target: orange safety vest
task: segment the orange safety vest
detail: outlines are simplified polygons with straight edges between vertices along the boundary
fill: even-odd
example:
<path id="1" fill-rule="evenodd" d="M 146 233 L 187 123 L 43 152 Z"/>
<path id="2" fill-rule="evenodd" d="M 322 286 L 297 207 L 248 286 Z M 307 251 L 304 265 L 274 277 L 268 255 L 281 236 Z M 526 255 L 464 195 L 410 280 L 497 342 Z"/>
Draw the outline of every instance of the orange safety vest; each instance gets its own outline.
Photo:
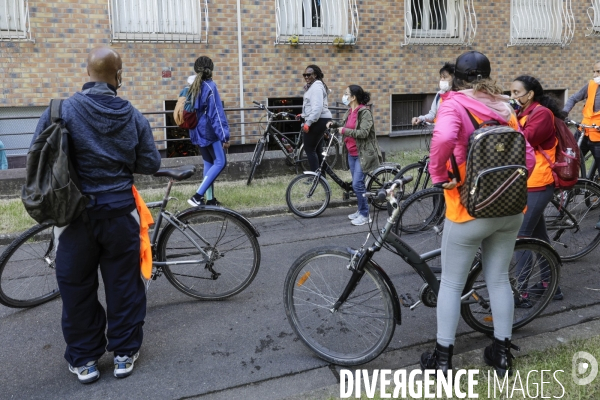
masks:
<path id="1" fill-rule="evenodd" d="M 147 280 L 151 279 L 152 269 L 152 252 L 149 235 L 149 227 L 154 224 L 153 218 L 149 210 L 141 196 L 133 184 L 132 186 L 132 190 L 140 220 L 140 267 L 142 276 Z"/>
<path id="2" fill-rule="evenodd" d="M 595 124 L 600 126 L 600 111 L 594 113 L 594 105 L 596 93 L 599 85 L 594 82 L 594 80 L 591 80 L 588 85 L 588 94 L 587 99 L 585 105 L 583 109 L 583 117 L 582 124 L 589 125 Z M 586 128 L 585 133 L 589 137 L 590 141 L 595 142 L 600 142 L 600 134 L 599 130 Z"/>
<path id="3" fill-rule="evenodd" d="M 534 149 L 536 161 L 535 169 L 528 179 L 527 184 L 527 188 L 533 188 L 544 187 L 555 182 L 554 180 L 550 164 L 544 154 L 537 149 Z M 555 143 L 551 149 L 543 149 L 553 163 L 555 162 L 556 148 L 559 140 L 555 139 Z M 522 127 L 525 127 L 528 116 L 525 116 L 519 119 L 519 121 Z M 554 117 L 552 114 L 553 123 L 554 125 Z M 537 105 L 535 108 L 539 107 L 541 105 Z"/>
<path id="4" fill-rule="evenodd" d="M 443 100 L 441 96 L 441 94 L 439 97 L 437 109 L 439 112 L 439 107 L 440 107 Z M 436 111 L 436 116 L 434 117 L 433 122 L 435 124 L 437 120 L 437 113 Z"/>
<path id="5" fill-rule="evenodd" d="M 446 205 L 446 218 L 456 223 L 463 223 L 474 219 L 460 201 L 460 194 L 458 189 L 464 182 L 466 175 L 466 160 L 458 166 L 459 174 L 461 178 L 461 182 L 454 189 L 448 190 L 444 190 L 444 194 Z M 519 126 L 516 118 L 513 114 L 507 125 L 516 130 L 519 131 Z M 469 110 L 469 111 L 479 125 L 484 121 L 481 119 Z M 447 165 L 448 170 L 452 172 L 451 162 L 448 160 Z"/>

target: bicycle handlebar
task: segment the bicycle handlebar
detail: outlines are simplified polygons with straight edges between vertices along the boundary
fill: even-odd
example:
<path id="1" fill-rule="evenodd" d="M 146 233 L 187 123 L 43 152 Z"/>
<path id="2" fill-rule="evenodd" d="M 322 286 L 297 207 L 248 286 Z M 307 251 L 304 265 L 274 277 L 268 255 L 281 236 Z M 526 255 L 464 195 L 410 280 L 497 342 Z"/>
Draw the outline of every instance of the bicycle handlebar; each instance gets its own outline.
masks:
<path id="1" fill-rule="evenodd" d="M 404 186 L 407 183 L 411 182 L 413 178 L 412 176 L 408 175 L 400 178 L 401 179 L 394 180 L 392 186 L 388 189 L 383 188 L 379 189 L 376 195 L 377 200 L 381 202 L 385 201 L 385 200 L 388 196 L 388 195 L 392 194 L 395 189 L 398 185 Z"/>
<path id="2" fill-rule="evenodd" d="M 268 107 L 263 104 L 256 101 L 252 101 L 252 103 L 258 106 L 261 110 L 265 110 L 269 115 L 272 119 L 278 116 L 282 116 L 286 117 L 295 118 L 295 114 L 292 114 L 287 112 L 283 112 L 275 113 L 268 109 Z"/>
<path id="3" fill-rule="evenodd" d="M 564 122 L 570 125 L 574 125 L 579 128 L 595 129 L 599 131 L 600 131 L 600 126 L 596 125 L 597 124 L 587 125 L 583 124 L 567 118 Z"/>

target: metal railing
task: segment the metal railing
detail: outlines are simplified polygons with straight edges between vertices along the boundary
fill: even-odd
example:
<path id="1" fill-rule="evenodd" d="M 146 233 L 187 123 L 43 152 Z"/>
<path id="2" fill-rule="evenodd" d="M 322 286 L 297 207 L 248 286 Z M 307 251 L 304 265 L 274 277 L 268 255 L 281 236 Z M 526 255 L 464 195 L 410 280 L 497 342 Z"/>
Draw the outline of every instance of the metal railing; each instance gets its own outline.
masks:
<path id="1" fill-rule="evenodd" d="M 228 120 L 231 134 L 230 141 L 232 145 L 245 144 L 254 144 L 262 134 L 261 123 L 264 119 L 265 112 L 255 107 L 250 108 L 224 108 Z M 172 110 L 145 112 L 141 113 L 149 120 L 158 150 L 168 150 L 170 144 L 184 143 L 191 146 L 189 132 L 185 129 L 180 128 L 173 123 Z M 8 132 L 0 133 L 0 141 L 4 142 L 6 154 L 10 156 L 25 156 L 34 133 L 25 129 L 18 129 L 18 124 L 22 122 L 22 125 L 32 126 L 32 122 L 26 123 L 21 121 L 39 120 L 40 116 L 21 116 L 17 117 L 0 117 L 0 124 L 6 121 L 14 121 L 15 133 Z M 268 109 L 277 110 L 289 110 L 293 113 L 300 113 L 302 106 L 283 106 L 273 107 Z M 339 119 L 348 108 L 342 107 L 330 107 L 335 119 Z M 277 122 L 283 124 L 298 123 L 294 120 L 281 120 Z M 241 122 L 241 111 L 245 112 L 245 121 Z M 251 125 L 256 125 L 256 129 L 247 129 Z M 297 135 L 298 131 L 289 131 Z"/>
<path id="2" fill-rule="evenodd" d="M 570 0 L 511 0 L 511 11 L 510 42 L 507 46 L 558 46 L 565 47 L 570 43 L 574 36 L 575 22 Z"/>

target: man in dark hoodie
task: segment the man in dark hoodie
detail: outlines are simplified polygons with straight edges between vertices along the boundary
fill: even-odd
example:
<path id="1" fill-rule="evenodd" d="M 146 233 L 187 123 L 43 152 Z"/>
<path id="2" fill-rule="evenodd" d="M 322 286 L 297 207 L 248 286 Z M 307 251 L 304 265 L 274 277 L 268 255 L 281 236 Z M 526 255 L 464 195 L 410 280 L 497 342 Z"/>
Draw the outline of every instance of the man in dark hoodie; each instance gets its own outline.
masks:
<path id="1" fill-rule="evenodd" d="M 82 191 L 92 199 L 87 209 L 88 222 L 81 216 L 65 227 L 55 228 L 56 262 L 57 281 L 63 301 L 62 324 L 63 335 L 67 344 L 65 354 L 71 372 L 77 375 L 80 382 L 89 383 L 99 380 L 98 359 L 107 351 L 114 353 L 114 376 L 118 378 L 129 376 L 138 357 L 143 337 L 142 327 L 146 312 L 145 286 L 140 274 L 140 232 L 139 219 L 132 191 L 133 173 L 152 174 L 160 168 L 160 156 L 156 148 L 150 125 L 146 118 L 127 101 L 117 97 L 117 89 L 121 86 L 122 62 L 118 52 L 106 47 L 98 47 L 89 52 L 87 70 L 91 82 L 84 84 L 82 90 L 63 102 L 61 115 L 71 135 L 71 154 L 81 183 Z M 106 313 L 98 299 L 98 265 L 104 282 L 107 308 Z M 41 116 L 33 140 L 51 123 L 48 108 Z"/>

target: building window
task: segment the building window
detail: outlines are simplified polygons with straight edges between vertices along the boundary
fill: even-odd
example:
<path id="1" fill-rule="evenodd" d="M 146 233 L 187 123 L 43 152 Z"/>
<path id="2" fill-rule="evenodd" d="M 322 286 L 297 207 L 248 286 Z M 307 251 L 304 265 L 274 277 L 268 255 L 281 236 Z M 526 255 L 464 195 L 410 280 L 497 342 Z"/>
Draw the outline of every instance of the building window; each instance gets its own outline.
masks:
<path id="1" fill-rule="evenodd" d="M 526 45 L 539 46 L 552 45 L 564 47 L 570 43 L 573 37 L 575 23 L 570 0 L 511 0 L 511 17 L 510 40 L 509 46 L 520 45 Z"/>
<path id="2" fill-rule="evenodd" d="M 294 45 L 310 43 L 318 43 L 333 44 L 341 46 L 355 44 L 358 33 L 359 24 L 357 4 L 357 0 L 276 0 L 276 44 L 287 44 Z"/>
<path id="3" fill-rule="evenodd" d="M 391 108 L 391 137 L 398 136 L 403 136 L 416 134 L 420 134 L 424 128 L 412 126 L 412 118 L 427 114 L 428 113 L 435 98 L 436 93 L 430 93 L 428 94 L 400 94 L 392 95 Z"/>
<path id="4" fill-rule="evenodd" d="M 109 0 L 109 14 L 112 34 L 111 41 L 185 42 L 199 43 L 207 41 L 208 20 L 207 0 Z"/>
<path id="5" fill-rule="evenodd" d="M 0 40 L 31 40 L 30 32 L 28 2 L 23 0 L 0 0 Z"/>
<path id="6" fill-rule="evenodd" d="M 585 36 L 600 36 L 600 0 L 591 0 L 592 6 L 587 9 L 587 13 L 589 18 L 591 22 L 591 28 L 588 28 L 589 33 Z"/>
<path id="7" fill-rule="evenodd" d="M 472 0 L 405 0 L 405 36 L 404 45 L 416 44 L 447 45 L 468 45 L 472 43 L 475 35 L 477 23 Z"/>
<path id="8" fill-rule="evenodd" d="M 6 154 L 8 160 L 9 168 L 24 168 L 26 165 L 26 156 L 40 117 L 47 108 L 46 106 L 33 106 L 29 107 L 4 107 L 0 108 L 0 141 L 3 143 Z"/>

